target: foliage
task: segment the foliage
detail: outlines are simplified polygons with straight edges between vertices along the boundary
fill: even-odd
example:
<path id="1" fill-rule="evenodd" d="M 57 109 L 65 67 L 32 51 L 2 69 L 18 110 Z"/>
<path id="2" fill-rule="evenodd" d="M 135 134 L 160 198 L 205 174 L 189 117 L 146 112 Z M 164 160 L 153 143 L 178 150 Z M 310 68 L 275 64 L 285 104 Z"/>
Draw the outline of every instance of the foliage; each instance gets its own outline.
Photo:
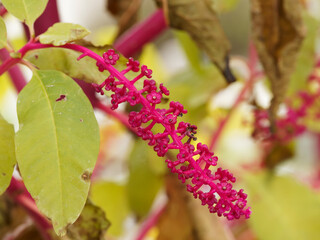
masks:
<path id="1" fill-rule="evenodd" d="M 251 1 L 252 36 L 243 36 L 249 38 L 247 56 L 233 56 L 230 42 L 222 27 L 220 15 L 228 11 L 231 17 L 243 0 L 180 0 L 154 1 L 160 9 L 145 19 L 142 13 L 153 8 L 139 0 L 109 0 L 106 9 L 114 15 L 117 24 L 103 30 L 87 29 L 79 24 L 56 22 L 59 18 L 55 0 L 3 0 L 0 6 L 0 194 L 0 238 L 60 240 L 87 239 L 182 239 L 268 240 L 273 239 L 317 239 L 320 234 L 319 161 L 319 138 L 320 61 L 316 45 L 319 41 L 319 18 L 310 8 L 317 0 L 299 0 Z M 11 37 L 10 13 L 26 25 L 27 42 Z M 113 45 L 94 45 L 88 39 L 108 44 L 116 26 L 119 30 Z M 155 42 L 155 37 L 169 27 L 177 29 Z M 18 64 L 24 64 L 31 75 L 22 73 Z M 186 65 L 178 71 L 174 68 L 182 62 Z M 94 19 L 99 14 L 87 13 Z M 12 92 L 11 83 L 19 93 Z M 230 221 L 220 221 L 221 215 Z M 13 107 L 16 99 L 17 109 Z"/>

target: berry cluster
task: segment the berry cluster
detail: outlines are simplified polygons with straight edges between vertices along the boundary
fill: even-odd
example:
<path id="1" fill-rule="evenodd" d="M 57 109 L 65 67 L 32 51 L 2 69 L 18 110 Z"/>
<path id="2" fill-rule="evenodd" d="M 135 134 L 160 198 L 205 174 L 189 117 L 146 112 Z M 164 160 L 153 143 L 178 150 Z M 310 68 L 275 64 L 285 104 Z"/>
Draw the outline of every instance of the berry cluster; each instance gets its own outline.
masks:
<path id="1" fill-rule="evenodd" d="M 276 129 L 275 133 L 271 134 L 270 127 L 271 127 L 267 110 L 257 109 L 254 110 L 254 115 L 255 119 L 253 137 L 259 140 L 275 141 L 282 142 L 287 142 L 300 135 L 306 131 L 305 120 L 306 118 L 310 118 L 316 120 L 320 120 L 320 112 L 318 111 L 319 107 L 315 106 L 320 102 L 316 100 L 318 100 L 320 96 L 320 74 L 317 73 L 320 67 L 320 61 L 315 67 L 315 71 L 309 76 L 308 83 L 316 89 L 311 90 L 301 91 L 297 93 L 297 97 L 292 100 L 295 102 L 286 102 L 286 114 L 278 119 L 275 124 Z M 311 110 L 315 109 L 315 111 Z"/>
<path id="2" fill-rule="evenodd" d="M 103 56 L 103 60 L 97 61 L 97 65 L 100 71 L 108 70 L 110 75 L 101 85 L 93 84 L 94 88 L 97 93 L 104 94 L 104 90 L 112 91 L 111 100 L 111 109 L 117 109 L 120 103 L 127 102 L 132 106 L 136 105 L 140 105 L 140 112 L 133 111 L 129 113 L 129 123 L 132 127 L 137 129 L 138 136 L 147 141 L 149 145 L 153 147 L 158 156 L 163 157 L 171 149 L 178 151 L 177 160 L 173 161 L 168 159 L 166 161 L 168 166 L 172 172 L 177 173 L 179 178 L 184 184 L 187 180 L 187 190 L 193 194 L 195 198 L 199 198 L 203 205 L 207 205 L 210 211 L 231 220 L 240 218 L 243 214 L 247 219 L 251 212 L 249 208 L 246 208 L 247 200 L 247 196 L 242 189 L 239 191 L 234 190 L 232 185 L 236 180 L 228 170 L 223 170 L 219 167 L 213 174 L 212 167 L 216 166 L 218 159 L 208 148 L 205 144 L 198 143 L 196 148 L 191 143 L 192 140 L 196 140 L 197 126 L 181 121 L 178 124 L 178 118 L 187 113 L 182 104 L 178 102 L 170 101 L 168 109 L 157 108 L 157 105 L 161 102 L 164 95 L 169 96 L 169 91 L 162 83 L 158 88 L 156 82 L 152 79 L 152 71 L 143 64 L 140 68 L 140 63 L 129 57 L 127 64 L 127 68 L 120 72 L 112 66 L 116 64 L 119 57 L 114 50 L 110 49 Z M 153 127 L 157 124 L 161 124 L 164 128 L 163 132 L 157 133 L 153 133 Z M 142 90 L 138 90 L 134 85 L 134 83 L 144 77 Z M 130 71 L 138 73 L 134 79 L 130 80 L 124 75 Z"/>

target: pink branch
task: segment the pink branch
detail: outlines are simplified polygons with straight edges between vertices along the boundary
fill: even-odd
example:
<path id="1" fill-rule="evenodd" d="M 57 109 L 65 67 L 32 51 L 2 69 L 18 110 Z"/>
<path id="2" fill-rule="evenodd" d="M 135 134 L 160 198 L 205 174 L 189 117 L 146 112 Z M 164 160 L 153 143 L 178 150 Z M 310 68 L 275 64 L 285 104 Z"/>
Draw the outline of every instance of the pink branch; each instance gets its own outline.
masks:
<path id="1" fill-rule="evenodd" d="M 151 41 L 169 27 L 166 24 L 163 12 L 161 9 L 157 10 L 157 11 L 144 21 L 134 26 L 122 35 L 114 44 L 114 48 L 122 54 L 127 57 L 131 56 L 138 51 L 147 43 Z"/>
<path id="2" fill-rule="evenodd" d="M 221 135 L 227 122 L 229 121 L 232 115 L 235 110 L 245 98 L 246 93 L 251 89 L 257 77 L 260 76 L 260 73 L 256 73 L 255 70 L 256 65 L 258 61 L 258 59 L 256 51 L 253 44 L 250 44 L 249 48 L 249 52 L 248 67 L 250 72 L 250 76 L 249 79 L 245 84 L 228 114 L 223 120 L 221 120 L 218 128 L 213 134 L 209 145 L 209 149 L 212 150 L 216 147 L 217 142 Z"/>
<path id="3" fill-rule="evenodd" d="M 26 189 L 22 181 L 20 181 L 12 177 L 11 183 L 6 192 L 12 199 L 20 205 L 28 212 L 29 216 L 33 219 L 37 226 L 44 239 L 48 240 L 52 239 L 48 231 L 53 228 L 52 227 L 51 223 L 40 213 L 34 201 Z"/>
<path id="4" fill-rule="evenodd" d="M 250 77 L 250 78 L 245 84 L 228 114 L 223 120 L 221 120 L 218 128 L 214 133 L 212 136 L 209 146 L 209 149 L 212 150 L 216 147 L 217 142 L 223 131 L 226 124 L 230 119 L 233 113 L 244 99 L 245 99 L 245 95 L 251 88 L 256 78 L 254 74 L 253 76 Z"/>
<path id="5" fill-rule="evenodd" d="M 8 70 L 8 72 L 13 83 L 19 93 L 26 84 L 27 83 L 21 71 L 18 66 L 12 66 L 15 64 L 21 61 L 19 60 L 21 59 L 12 59 L 6 49 L 1 49 L 0 52 L 0 58 L 3 63 L 0 68 L 0 75 L 1 75 L 6 71 Z"/>
<path id="6" fill-rule="evenodd" d="M 6 8 L 1 4 L 0 7 L 0 16 L 3 17 L 7 12 Z"/>
<path id="7" fill-rule="evenodd" d="M 162 215 L 166 208 L 166 205 L 163 205 L 158 208 L 152 213 L 151 214 L 142 225 L 139 232 L 137 238 L 136 236 L 136 240 L 141 240 L 145 239 L 146 234 L 147 234 L 152 227 L 156 225 L 161 215 Z"/>

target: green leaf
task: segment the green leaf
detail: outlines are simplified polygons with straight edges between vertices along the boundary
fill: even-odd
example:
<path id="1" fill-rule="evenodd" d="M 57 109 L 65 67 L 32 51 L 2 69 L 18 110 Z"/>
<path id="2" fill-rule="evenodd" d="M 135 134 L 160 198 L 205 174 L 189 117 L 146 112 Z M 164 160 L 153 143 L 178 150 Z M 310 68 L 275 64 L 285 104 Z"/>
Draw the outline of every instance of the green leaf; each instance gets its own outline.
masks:
<path id="1" fill-rule="evenodd" d="M 6 190 L 10 183 L 14 167 L 16 162 L 15 153 L 14 134 L 14 130 L 13 125 L 9 124 L 6 120 L 3 119 L 1 115 L 0 116 L 0 194 L 1 194 Z"/>
<path id="2" fill-rule="evenodd" d="M 101 84 L 109 75 L 108 71 L 100 72 L 96 65 L 96 61 L 88 57 L 84 57 L 79 61 L 76 59 L 82 54 L 72 50 L 60 48 L 48 48 L 46 49 L 40 49 L 31 51 L 26 54 L 25 58 L 32 63 L 42 70 L 56 70 L 61 71 L 73 78 L 76 78 L 84 81 L 88 83 L 94 83 Z M 101 55 L 112 47 L 109 46 L 97 47 L 91 45 L 85 44 L 81 44 L 86 47 L 100 55 Z M 118 70 L 122 70 L 126 68 L 127 59 L 121 56 L 118 62 L 115 66 Z M 125 75 L 131 78 L 135 76 L 130 72 Z"/>
<path id="3" fill-rule="evenodd" d="M 96 83 L 101 84 L 105 80 L 108 75 L 106 71 L 102 73 L 97 69 L 96 62 L 92 59 L 87 57 L 83 58 L 79 61 L 76 59 L 82 54 L 72 50 L 59 48 L 49 48 L 45 49 L 41 49 L 30 52 L 26 54 L 25 58 L 32 63 L 42 70 L 56 70 L 61 71 L 73 78 L 77 78 L 89 83 Z"/>
<path id="4" fill-rule="evenodd" d="M 2 17 L 0 17 L 0 49 L 6 46 L 7 44 L 7 32 L 5 22 L 4 22 Z"/>
<path id="5" fill-rule="evenodd" d="M 198 72 L 191 69 L 174 76 L 172 78 L 167 84 L 168 89 L 175 89 L 172 92 L 171 90 L 170 99 L 174 101 L 178 101 L 182 103 L 189 112 L 184 116 L 186 121 L 196 122 L 202 120 L 206 112 L 205 104 L 207 104 L 211 96 L 216 92 L 220 90 L 226 86 L 226 83 L 222 76 L 218 70 L 215 66 L 210 65 L 203 67 L 202 71 Z"/>
<path id="6" fill-rule="evenodd" d="M 88 30 L 80 25 L 76 24 L 68 23 L 55 23 L 54 25 L 50 27 L 47 31 L 39 36 L 39 41 L 44 44 L 52 44 L 55 46 L 59 46 L 64 45 L 71 42 L 82 39 L 90 33 Z"/>
<path id="7" fill-rule="evenodd" d="M 5 7 L 8 11 L 10 13 L 16 17 L 23 22 L 24 22 L 30 27 L 32 27 L 36 19 L 42 14 L 45 9 L 48 2 L 48 0 L 2 0 L 2 2 Z"/>
<path id="8" fill-rule="evenodd" d="M 95 204 L 103 209 L 108 219 L 111 223 L 111 227 L 108 231 L 109 234 L 116 236 L 120 235 L 122 232 L 124 219 L 128 216 L 129 210 L 126 191 L 126 186 L 120 184 L 109 182 L 93 182 L 91 189 L 91 199 Z"/>
<path id="9" fill-rule="evenodd" d="M 306 239 L 311 240 L 315 240 L 319 239 L 320 233 L 320 224 L 319 220 L 320 212 L 320 199 L 315 193 L 292 178 L 275 176 L 266 173 L 262 174 L 249 176 L 247 179 L 247 185 L 249 189 L 249 195 L 251 200 L 250 204 L 252 207 L 252 215 L 248 222 L 257 235 L 258 239 L 265 240 L 281 240 L 285 239 L 296 240 Z"/>
<path id="10" fill-rule="evenodd" d="M 307 34 L 306 34 L 304 39 L 300 50 L 298 56 L 295 69 L 292 75 L 289 88 L 289 94 L 293 94 L 302 89 L 306 88 L 307 78 L 311 72 L 314 66 L 315 62 L 315 52 L 316 42 L 319 26 L 319 21 L 309 15 L 305 13 L 304 16 L 304 22 L 306 26 L 307 30 Z"/>
<path id="11" fill-rule="evenodd" d="M 199 71 L 201 71 L 201 57 L 200 59 L 201 53 L 199 49 L 195 43 L 187 33 L 183 31 L 177 31 L 179 30 L 175 31 L 174 32 L 188 59 L 190 64 L 194 70 Z"/>
<path id="12" fill-rule="evenodd" d="M 161 180 L 152 167 L 152 161 L 158 161 L 163 164 L 163 159 L 155 156 L 153 151 L 151 147 L 146 144 L 141 140 L 137 140 L 130 155 L 129 160 L 129 169 L 130 173 L 128 183 L 128 195 L 129 203 L 131 208 L 139 217 L 143 217 L 148 213 L 156 195 L 161 186 Z"/>
<path id="13" fill-rule="evenodd" d="M 81 212 L 86 200 L 90 184 L 89 180 L 95 164 L 99 150 L 99 128 L 91 104 L 79 86 L 69 77 L 58 71 L 34 71 L 32 79 L 19 94 L 17 108 L 19 123 L 19 130 L 16 135 L 16 155 L 22 177 L 28 190 L 36 201 L 38 208 L 51 219 L 56 232 L 62 236 L 65 232 L 65 226 L 74 222 Z"/>
<path id="14" fill-rule="evenodd" d="M 100 208 L 91 203 L 92 202 L 88 200 L 80 216 L 75 223 L 69 226 L 67 230 L 67 235 L 70 239 L 85 240 L 104 240 L 105 233 L 110 226 L 110 222 L 106 218 L 104 211 Z"/>

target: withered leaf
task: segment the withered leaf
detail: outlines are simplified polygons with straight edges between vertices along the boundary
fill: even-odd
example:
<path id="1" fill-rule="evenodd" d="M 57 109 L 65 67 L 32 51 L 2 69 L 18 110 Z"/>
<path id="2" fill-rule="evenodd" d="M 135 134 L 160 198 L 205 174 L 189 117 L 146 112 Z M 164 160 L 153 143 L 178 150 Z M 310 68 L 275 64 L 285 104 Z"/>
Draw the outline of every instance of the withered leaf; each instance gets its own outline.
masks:
<path id="1" fill-rule="evenodd" d="M 104 211 L 98 207 L 94 205 L 88 200 L 81 214 L 75 223 L 67 227 L 67 235 L 66 239 L 88 240 L 101 240 L 105 239 L 104 235 L 111 223 L 106 219 Z"/>
<path id="2" fill-rule="evenodd" d="M 166 177 L 166 187 L 169 200 L 165 210 L 158 222 L 159 234 L 157 240 L 210 240 L 214 239 L 225 240 L 230 240 L 234 238 L 226 232 L 224 227 L 216 215 L 210 213 L 206 207 L 202 206 L 200 200 L 193 198 L 192 194 L 188 193 L 184 184 L 179 181 L 176 176 L 172 174 L 168 174 Z"/>
<path id="3" fill-rule="evenodd" d="M 199 48 L 203 49 L 209 57 L 211 61 L 215 64 L 222 73 L 227 81 L 228 82 L 234 82 L 235 78 L 232 73 L 229 66 L 228 54 L 230 50 L 230 44 L 220 24 L 219 20 L 215 11 L 214 12 L 212 1 L 208 0 L 155 0 L 160 7 L 165 1 L 169 5 L 163 7 L 168 7 L 168 17 L 170 26 L 174 28 L 186 31 L 197 44 Z"/>
<path id="4" fill-rule="evenodd" d="M 136 23 L 138 18 L 138 11 L 140 7 L 141 3 L 141 0 L 107 0 L 107 9 L 111 14 L 115 16 L 118 22 L 118 33 L 117 35 L 119 36 Z"/>
<path id="5" fill-rule="evenodd" d="M 21 225 L 24 224 L 27 218 L 27 214 L 22 207 L 14 203 L 8 196 L 4 194 L 4 195 L 0 196 L 0 239 L 3 239 L 5 235 L 9 233 L 14 231 L 16 229 Z"/>
<path id="6" fill-rule="evenodd" d="M 251 10 L 252 20 L 252 34 L 258 53 L 266 74 L 271 82 L 271 87 L 273 94 L 273 98 L 269 109 L 272 122 L 275 120 L 277 111 L 281 102 L 284 100 L 286 91 L 288 87 L 290 76 L 294 69 L 296 58 L 304 36 L 304 27 L 302 19 L 302 6 L 300 0 L 252 0 Z"/>
<path id="7" fill-rule="evenodd" d="M 192 224 L 192 220 L 189 212 L 187 208 L 186 197 L 186 193 L 185 186 L 179 182 L 177 178 L 174 175 L 170 174 L 166 176 L 166 184 L 165 182 L 168 197 L 169 199 L 168 203 L 164 212 L 159 219 L 158 223 L 159 233 L 157 240 L 193 240 L 198 239 L 194 234 Z"/>
<path id="8" fill-rule="evenodd" d="M 276 142 L 272 147 L 266 156 L 264 160 L 264 163 L 268 169 L 272 170 L 279 164 L 280 164 L 294 156 L 293 146 L 289 144 L 283 144 Z"/>

